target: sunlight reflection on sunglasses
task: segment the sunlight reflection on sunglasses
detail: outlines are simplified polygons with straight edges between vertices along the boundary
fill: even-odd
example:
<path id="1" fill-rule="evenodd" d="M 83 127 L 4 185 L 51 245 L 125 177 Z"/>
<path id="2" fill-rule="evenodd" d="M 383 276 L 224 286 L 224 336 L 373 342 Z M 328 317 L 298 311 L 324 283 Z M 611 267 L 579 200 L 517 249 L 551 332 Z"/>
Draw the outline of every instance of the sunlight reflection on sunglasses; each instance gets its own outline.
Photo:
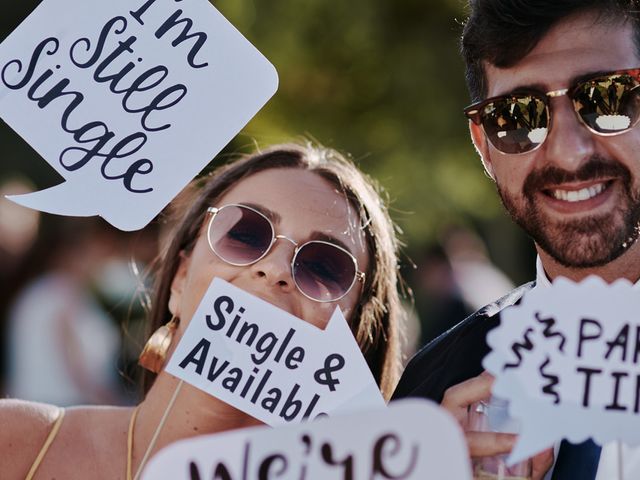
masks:
<path id="1" fill-rule="evenodd" d="M 552 111 L 551 99 L 566 96 L 572 100 L 574 111 L 579 121 L 594 134 L 604 136 L 619 135 L 631 129 L 640 120 L 640 96 L 638 92 L 640 85 L 640 69 L 627 69 L 583 80 L 568 88 L 546 92 L 541 92 L 530 90 L 498 96 L 473 104 L 465 109 L 465 115 L 477 125 L 481 125 L 489 141 L 498 151 L 508 154 L 522 154 L 537 149 L 545 140 L 551 125 L 549 115 Z"/>

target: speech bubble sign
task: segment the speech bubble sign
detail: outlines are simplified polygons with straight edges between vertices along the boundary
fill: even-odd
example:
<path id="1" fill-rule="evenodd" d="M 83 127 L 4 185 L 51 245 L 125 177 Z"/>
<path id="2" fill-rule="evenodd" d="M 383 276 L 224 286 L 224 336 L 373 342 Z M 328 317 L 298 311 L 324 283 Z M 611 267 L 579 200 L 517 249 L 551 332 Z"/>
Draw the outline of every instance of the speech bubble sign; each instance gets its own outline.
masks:
<path id="1" fill-rule="evenodd" d="M 162 450 L 153 458 L 143 472 L 142 479 L 197 480 L 215 478 L 230 480 L 265 480 L 271 478 L 282 480 L 368 480 L 381 478 L 410 480 L 441 479 L 472 480 L 468 454 L 464 437 L 457 423 L 445 410 L 426 400 L 410 399 L 395 402 L 388 408 L 361 412 L 299 425 L 289 425 L 276 428 L 256 427 L 220 434 L 203 436 L 177 442 Z"/>
<path id="2" fill-rule="evenodd" d="M 384 406 L 384 401 L 366 362 L 340 309 L 336 308 L 326 328 L 322 330 L 299 318 L 216 277 L 210 285 L 166 367 L 167 372 L 270 425 L 313 419 L 319 415 L 365 407 Z"/>
<path id="3" fill-rule="evenodd" d="M 551 288 L 535 288 L 525 295 L 520 304 L 502 311 L 500 326 L 488 333 L 487 341 L 492 350 L 482 363 L 496 378 L 492 394 L 510 400 L 510 415 L 521 420 L 521 435 L 509 458 L 509 462 L 518 462 L 548 447 L 563 437 L 576 444 L 592 437 L 599 445 L 616 439 L 631 445 L 640 445 L 640 296 L 632 284 L 624 279 L 608 285 L 600 277 L 591 276 L 578 284 L 564 278 L 557 278 Z"/>
<path id="4" fill-rule="evenodd" d="M 100 216 L 121 230 L 134 230 L 144 227 L 246 124 L 276 91 L 278 80 L 274 67 L 206 0 L 111 0 L 103 2 L 82 0 L 44 0 L 34 11 L 0 46 L 0 117 L 28 142 L 66 181 L 58 185 L 32 194 L 8 197 L 16 203 L 45 212 L 75 216 Z"/>

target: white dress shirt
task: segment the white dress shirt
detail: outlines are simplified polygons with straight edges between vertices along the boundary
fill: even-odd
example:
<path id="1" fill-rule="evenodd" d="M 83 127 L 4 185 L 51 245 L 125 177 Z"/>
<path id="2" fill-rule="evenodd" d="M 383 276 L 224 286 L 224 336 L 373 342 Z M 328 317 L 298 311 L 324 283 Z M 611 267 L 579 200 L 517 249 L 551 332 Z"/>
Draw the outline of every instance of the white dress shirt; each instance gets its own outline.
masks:
<path id="1" fill-rule="evenodd" d="M 602 449 L 598 467 L 597 475 L 595 480 L 635 480 L 640 479 L 640 447 L 634 447 L 632 448 L 618 442 L 611 442 L 604 445 Z M 551 286 L 551 282 L 545 272 L 539 255 L 536 261 L 536 284 L 534 288 L 545 288 Z M 623 476 L 619 476 L 619 455 L 622 454 Z M 554 458 L 557 458 L 558 451 L 560 443 L 559 442 L 554 445 Z M 553 468 L 545 475 L 544 480 L 550 480 L 553 470 Z M 634 286 L 635 289 L 640 289 L 640 280 Z"/>

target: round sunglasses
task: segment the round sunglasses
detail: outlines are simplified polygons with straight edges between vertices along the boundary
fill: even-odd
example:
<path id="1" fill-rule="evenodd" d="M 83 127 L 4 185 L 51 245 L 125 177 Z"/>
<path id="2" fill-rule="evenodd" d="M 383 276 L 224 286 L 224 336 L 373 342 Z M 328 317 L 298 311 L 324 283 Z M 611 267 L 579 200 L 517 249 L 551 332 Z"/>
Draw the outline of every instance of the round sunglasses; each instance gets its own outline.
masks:
<path id="1" fill-rule="evenodd" d="M 241 204 L 230 204 L 219 208 L 211 207 L 206 210 L 211 216 L 207 230 L 207 237 L 210 248 L 218 257 L 227 263 L 236 266 L 247 266 L 255 263 L 265 257 L 278 239 L 284 239 L 296 246 L 291 262 L 291 274 L 297 288 L 305 297 L 318 302 L 333 302 L 341 299 L 349 292 L 357 280 L 364 281 L 365 276 L 364 272 L 358 271 L 356 258 L 344 248 L 329 242 L 320 240 L 311 240 L 301 245 L 284 235 L 276 235 L 274 227 L 270 219 L 258 210 Z"/>
<path id="2" fill-rule="evenodd" d="M 471 105 L 464 110 L 465 115 L 476 124 L 482 127 L 490 143 L 500 152 L 508 154 L 521 154 L 530 152 L 540 147 L 547 137 L 551 124 L 550 98 L 567 95 L 571 100 L 578 120 L 594 134 L 602 136 L 610 136 L 622 134 L 635 126 L 640 118 L 640 69 L 627 69 L 582 79 L 569 88 L 544 93 L 531 90 L 524 90 L 491 98 Z"/>

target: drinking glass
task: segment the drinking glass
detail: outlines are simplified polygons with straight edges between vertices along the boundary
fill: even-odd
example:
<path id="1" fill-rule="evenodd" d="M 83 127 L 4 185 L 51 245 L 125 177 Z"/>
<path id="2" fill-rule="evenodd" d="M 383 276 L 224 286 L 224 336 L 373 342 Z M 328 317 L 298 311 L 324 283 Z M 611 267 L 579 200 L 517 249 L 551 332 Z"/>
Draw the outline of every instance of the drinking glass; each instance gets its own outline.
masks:
<path id="1" fill-rule="evenodd" d="M 519 422 L 508 415 L 508 401 L 493 396 L 489 399 L 473 403 L 469 411 L 468 426 L 468 431 L 510 433 L 517 434 L 520 430 Z M 532 463 L 531 458 L 511 466 L 507 466 L 506 460 L 508 454 L 474 458 L 472 462 L 473 468 L 474 480 L 530 480 L 532 473 Z"/>

